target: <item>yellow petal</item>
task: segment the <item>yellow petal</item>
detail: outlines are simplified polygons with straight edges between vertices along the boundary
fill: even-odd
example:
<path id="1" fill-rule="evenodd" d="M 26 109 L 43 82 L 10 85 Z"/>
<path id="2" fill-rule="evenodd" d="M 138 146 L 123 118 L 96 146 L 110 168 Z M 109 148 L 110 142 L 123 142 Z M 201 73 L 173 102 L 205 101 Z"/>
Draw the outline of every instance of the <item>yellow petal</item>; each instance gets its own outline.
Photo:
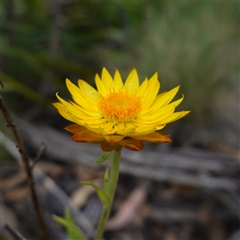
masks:
<path id="1" fill-rule="evenodd" d="M 129 134 L 129 133 L 134 131 L 135 130 L 135 126 L 133 124 L 129 123 L 119 123 L 115 126 L 115 130 L 117 134 L 124 135 Z"/>
<path id="2" fill-rule="evenodd" d="M 102 82 L 107 89 L 112 88 L 113 84 L 113 80 L 112 77 L 106 68 L 104 67 L 102 70 L 102 74 L 101 76 Z"/>
<path id="3" fill-rule="evenodd" d="M 80 106 L 76 103 L 75 102 L 71 102 L 71 106 L 72 105 L 77 108 L 81 110 L 79 111 L 81 111 L 87 115 L 92 118 L 93 117 L 99 118 L 102 117 L 101 113 L 98 111 L 94 111 L 96 110 L 84 108 Z"/>
<path id="4" fill-rule="evenodd" d="M 137 72 L 135 68 L 130 72 L 130 73 L 127 78 L 126 83 L 125 81 L 124 87 L 125 91 L 129 94 L 135 94 L 135 93 L 139 86 L 139 80 Z"/>
<path id="5" fill-rule="evenodd" d="M 72 96 L 78 95 L 76 96 L 80 95 L 80 89 L 67 78 L 66 79 L 66 85 L 68 89 Z"/>
<path id="6" fill-rule="evenodd" d="M 81 119 L 76 116 L 72 115 L 73 122 L 79 125 L 84 126 L 85 122 L 85 120 Z"/>
<path id="7" fill-rule="evenodd" d="M 167 105 L 161 107 L 161 102 L 156 102 L 156 100 L 153 104 L 152 107 L 151 107 L 147 110 L 141 112 L 142 115 L 151 115 L 157 112 L 167 111 L 165 110 L 168 109 L 168 108 L 173 106 L 175 108 L 183 101 L 184 97 L 182 94 L 182 98 L 179 99 Z M 160 105 L 158 104 L 160 103 Z"/>
<path id="8" fill-rule="evenodd" d="M 99 99 L 99 95 L 95 88 L 94 88 L 89 84 L 85 81 L 80 79 L 79 78 L 78 83 L 79 88 L 89 96 L 97 100 Z"/>
<path id="9" fill-rule="evenodd" d="M 114 80 L 114 87 L 116 90 L 117 91 L 123 88 L 123 84 L 121 76 L 118 70 L 115 71 Z"/>
<path id="10" fill-rule="evenodd" d="M 118 142 L 120 145 L 124 147 L 134 151 L 138 151 L 142 150 L 144 146 L 143 146 L 142 142 L 136 139 L 129 138 L 131 139 L 124 139 Z"/>
<path id="11" fill-rule="evenodd" d="M 181 112 L 176 112 L 172 114 L 172 115 L 167 118 L 162 120 L 162 122 L 164 122 L 166 124 L 173 122 L 179 119 L 184 117 L 185 116 L 191 112 L 189 111 L 183 111 Z"/>
<path id="12" fill-rule="evenodd" d="M 61 98 L 58 94 L 57 92 L 56 95 L 56 96 L 61 103 L 67 108 L 67 107 L 70 103 Z"/>
<path id="13" fill-rule="evenodd" d="M 156 131 L 156 127 L 154 126 L 149 126 L 140 124 L 139 126 L 135 125 L 135 131 L 125 135 L 132 137 L 134 137 L 135 136 L 148 134 Z"/>
<path id="14" fill-rule="evenodd" d="M 144 94 L 142 99 L 142 103 L 143 111 L 146 109 L 148 109 L 153 103 L 157 95 L 160 88 L 160 84 L 157 77 L 157 73 L 155 73 L 149 81 L 148 83 L 148 87 Z"/>
<path id="15" fill-rule="evenodd" d="M 85 120 L 89 120 L 94 119 L 94 116 L 90 116 L 85 113 L 82 108 L 78 107 L 77 106 L 73 104 L 69 104 L 67 107 L 70 113 L 75 116 L 81 119 Z"/>
<path id="16" fill-rule="evenodd" d="M 94 111 L 98 111 L 97 104 L 96 100 L 88 96 L 88 95 L 75 85 L 68 79 L 66 79 L 66 84 L 68 89 L 72 96 L 72 97 L 76 103 L 84 108 L 93 110 Z"/>
<path id="17" fill-rule="evenodd" d="M 104 122 L 100 124 L 91 124 L 88 122 L 85 123 L 86 128 L 92 131 L 103 135 L 107 135 L 114 134 L 115 132 L 115 130 L 113 126 L 114 124 L 111 122 L 107 123 L 105 119 L 102 119 Z"/>
<path id="18" fill-rule="evenodd" d="M 74 134 L 71 139 L 78 142 L 84 142 L 95 143 L 100 142 L 104 140 L 104 137 L 102 135 L 92 132 L 88 130 L 84 130 L 84 131 Z"/>
<path id="19" fill-rule="evenodd" d="M 69 112 L 67 108 L 64 104 L 57 102 L 56 103 L 52 103 L 54 107 L 58 109 L 59 110 L 67 112 Z"/>
<path id="20" fill-rule="evenodd" d="M 106 121 L 105 119 L 105 123 L 104 123 L 100 126 L 99 133 L 104 134 L 102 135 L 114 134 L 115 132 L 114 126 L 114 122 L 106 122 Z"/>
<path id="21" fill-rule="evenodd" d="M 143 124 L 146 123 L 151 124 L 155 122 L 160 122 L 162 118 L 163 119 L 164 119 L 169 116 L 174 112 L 175 108 L 176 107 L 172 106 L 169 105 L 152 114 L 141 114 L 137 120 L 136 119 L 136 123 L 141 124 L 139 123 Z"/>
<path id="22" fill-rule="evenodd" d="M 107 135 L 114 134 L 115 132 L 114 126 L 114 122 L 106 122 L 106 120 L 105 119 L 101 119 L 103 122 L 100 124 L 91 124 L 88 122 L 86 123 L 86 127 L 91 130 L 95 132 L 97 132 L 103 135 Z"/>
<path id="23" fill-rule="evenodd" d="M 160 108 L 166 105 L 174 98 L 178 91 L 180 87 L 181 86 L 178 86 L 169 91 L 161 94 L 162 95 L 157 96 L 157 97 L 154 104 L 155 104 L 159 107 L 157 108 Z"/>
<path id="24" fill-rule="evenodd" d="M 160 130 L 164 128 L 166 125 L 167 124 L 164 124 L 156 126 L 156 130 Z"/>
<path id="25" fill-rule="evenodd" d="M 91 131 L 96 133 L 101 134 L 100 130 L 100 126 L 98 125 L 89 125 L 89 124 L 85 122 L 84 125 L 87 129 Z"/>
<path id="26" fill-rule="evenodd" d="M 66 107 L 61 103 L 57 102 L 58 103 L 53 103 L 54 107 L 56 107 L 60 115 L 64 118 L 68 120 L 73 122 L 72 114 L 70 114 Z"/>
<path id="27" fill-rule="evenodd" d="M 110 128 L 108 129 L 104 128 L 104 124 L 100 127 L 99 132 L 99 133 L 105 135 L 117 133 L 116 132 L 114 128 Z"/>
<path id="28" fill-rule="evenodd" d="M 61 103 L 55 103 L 54 106 L 58 108 L 59 113 L 65 118 L 71 121 L 74 119 L 71 117 L 73 117 L 71 113 L 69 112 L 68 107 L 71 104 L 67 102 L 58 95 L 58 93 L 56 93 L 56 95 L 58 99 Z"/>
<path id="29" fill-rule="evenodd" d="M 170 103 L 169 105 L 174 105 L 175 109 L 179 104 L 180 106 L 180 104 L 183 100 L 184 99 L 184 95 L 181 95 L 183 96 L 179 99 L 175 101 Z"/>
<path id="30" fill-rule="evenodd" d="M 133 136 L 134 139 L 136 139 L 144 141 L 153 142 L 160 143 L 164 143 L 171 142 L 171 140 L 168 136 L 160 134 L 161 133 L 155 132 L 154 133 L 146 134 L 148 135 Z"/>
<path id="31" fill-rule="evenodd" d="M 102 121 L 100 121 L 101 117 L 101 114 L 97 112 L 90 111 L 86 109 L 84 109 L 80 107 L 74 103 L 69 103 L 67 102 L 58 95 L 58 92 L 56 95 L 60 102 L 65 106 L 69 113 L 69 116 L 67 115 L 65 113 L 64 118 L 65 118 L 69 120 L 70 115 L 71 117 L 71 118 L 74 122 L 76 121 L 76 123 L 80 123 L 81 121 L 79 122 L 80 119 L 82 119 L 89 122 L 91 121 L 95 121 L 95 123 L 97 119 L 98 123 L 102 123 Z M 65 111 L 61 111 L 61 115 L 63 116 L 64 112 Z M 74 120 L 77 118 L 78 120 Z M 68 118 L 66 117 L 68 116 Z"/>
<path id="32" fill-rule="evenodd" d="M 99 95 L 105 96 L 109 94 L 109 89 L 106 88 L 100 78 L 98 74 L 96 74 L 95 78 L 95 82 L 99 93 L 101 94 Z"/>
<path id="33" fill-rule="evenodd" d="M 144 96 L 145 93 L 148 86 L 148 78 L 145 78 L 145 79 L 140 86 L 137 91 L 136 96 L 140 97 Z"/>

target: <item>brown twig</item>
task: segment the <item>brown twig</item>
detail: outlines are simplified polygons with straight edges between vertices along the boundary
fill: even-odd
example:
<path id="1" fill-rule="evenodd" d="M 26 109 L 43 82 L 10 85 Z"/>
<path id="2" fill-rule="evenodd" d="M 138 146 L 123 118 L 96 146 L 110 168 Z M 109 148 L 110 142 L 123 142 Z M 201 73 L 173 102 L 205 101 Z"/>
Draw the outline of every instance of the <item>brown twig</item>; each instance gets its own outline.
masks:
<path id="1" fill-rule="evenodd" d="M 10 232 L 12 236 L 17 240 L 26 240 L 26 238 L 25 238 L 16 230 L 10 226 L 6 224 L 5 227 L 9 232 L 9 234 Z"/>
<path id="2" fill-rule="evenodd" d="M 39 225 L 42 237 L 42 239 L 46 240 L 48 239 L 48 235 L 46 229 L 43 219 L 42 213 L 40 207 L 37 196 L 34 186 L 34 183 L 32 171 L 27 154 L 24 147 L 23 143 L 19 135 L 15 125 L 8 110 L 3 101 L 2 97 L 0 95 L 0 108 L 2 111 L 4 117 L 12 133 L 16 143 L 16 145 L 21 156 L 22 162 L 24 166 L 27 176 L 28 184 L 30 189 L 32 202 L 36 213 Z"/>
<path id="3" fill-rule="evenodd" d="M 31 167 L 33 169 L 39 161 L 41 157 L 46 150 L 47 146 L 46 147 L 45 143 L 42 143 L 39 149 L 35 158 L 34 160 L 33 158 L 33 163 Z"/>

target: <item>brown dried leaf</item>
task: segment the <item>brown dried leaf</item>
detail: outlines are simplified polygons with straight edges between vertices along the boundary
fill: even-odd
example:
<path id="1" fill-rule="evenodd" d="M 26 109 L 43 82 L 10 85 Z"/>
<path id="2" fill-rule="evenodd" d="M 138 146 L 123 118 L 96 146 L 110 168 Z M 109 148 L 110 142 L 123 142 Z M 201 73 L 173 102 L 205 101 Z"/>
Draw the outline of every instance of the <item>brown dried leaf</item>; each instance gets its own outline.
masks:
<path id="1" fill-rule="evenodd" d="M 21 172 L 17 172 L 19 173 L 13 175 L 13 176 L 8 177 L 0 181 L 0 190 L 4 191 L 8 191 L 13 188 L 17 186 L 22 183 L 22 182 L 26 180 L 26 173 L 22 171 Z"/>
<path id="2" fill-rule="evenodd" d="M 6 202 L 15 202 L 21 200 L 21 199 L 26 197 L 29 196 L 29 188 L 28 186 L 24 186 L 26 187 L 19 188 L 10 192 L 9 192 L 5 194 L 4 193 L 4 198 Z"/>
<path id="3" fill-rule="evenodd" d="M 133 220 L 137 213 L 140 207 L 144 204 L 147 194 L 147 188 L 145 184 L 141 184 L 141 185 L 134 189 L 127 200 L 125 201 L 118 211 L 116 215 L 107 222 L 106 229 L 109 230 L 118 230 L 123 228 L 127 225 Z"/>
<path id="4" fill-rule="evenodd" d="M 80 184 L 82 185 L 74 191 L 71 195 L 71 200 L 77 207 L 82 208 L 80 207 L 84 206 L 88 199 L 90 195 L 94 192 L 95 192 L 94 188 L 92 186 Z"/>

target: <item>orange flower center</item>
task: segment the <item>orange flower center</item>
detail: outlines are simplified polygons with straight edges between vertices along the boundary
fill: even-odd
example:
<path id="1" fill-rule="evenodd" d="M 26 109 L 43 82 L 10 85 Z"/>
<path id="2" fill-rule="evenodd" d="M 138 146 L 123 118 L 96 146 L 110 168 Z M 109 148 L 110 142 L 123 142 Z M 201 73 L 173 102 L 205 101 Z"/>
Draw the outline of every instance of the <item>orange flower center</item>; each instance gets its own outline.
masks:
<path id="1" fill-rule="evenodd" d="M 135 96 L 136 95 L 130 95 L 124 92 L 113 92 L 108 95 L 104 97 L 102 95 L 98 104 L 99 109 L 105 118 L 121 122 L 125 122 L 134 119 L 138 114 L 141 110 L 141 100 L 140 98 Z"/>

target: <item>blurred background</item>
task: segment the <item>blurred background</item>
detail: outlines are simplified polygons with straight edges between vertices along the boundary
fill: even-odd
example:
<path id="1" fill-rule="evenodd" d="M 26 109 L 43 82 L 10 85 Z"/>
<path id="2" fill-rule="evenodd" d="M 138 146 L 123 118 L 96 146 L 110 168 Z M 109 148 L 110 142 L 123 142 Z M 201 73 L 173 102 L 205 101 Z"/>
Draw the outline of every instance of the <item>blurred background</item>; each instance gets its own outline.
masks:
<path id="1" fill-rule="evenodd" d="M 124 79 L 133 68 L 137 69 L 141 80 L 158 72 L 162 92 L 181 84 L 178 98 L 183 93 L 185 98 L 178 110 L 191 110 L 191 115 L 165 128 L 172 136 L 172 144 L 157 145 L 145 144 L 145 149 L 139 153 L 124 151 L 120 179 L 112 214 L 117 219 L 111 223 L 105 235 L 105 239 L 221 240 L 226 239 L 232 240 L 239 239 L 239 152 L 240 138 L 239 115 L 239 2 L 131 1 L 89 1 L 5 0 L 0 2 L 1 34 L 1 79 L 4 86 L 1 94 L 9 109 L 24 140 L 29 156 L 33 159 L 41 152 L 42 142 L 46 147 L 37 165 L 45 177 L 36 177 L 36 185 L 41 195 L 40 200 L 52 239 L 67 239 L 64 230 L 51 219 L 52 214 L 62 215 L 64 208 L 70 199 L 75 204 L 74 217 L 79 216 L 82 212 L 94 230 L 102 206 L 92 191 L 80 184 L 80 180 L 102 180 L 104 167 L 93 165 L 94 160 L 101 152 L 98 146 L 72 143 L 68 134 L 62 129 L 69 123 L 58 114 L 51 103 L 56 101 L 55 93 L 59 92 L 66 99 L 70 98 L 65 85 L 65 77 L 75 83 L 81 78 L 95 86 L 94 77 L 104 66 L 112 73 L 118 68 Z M 29 210 L 26 217 L 26 209 L 30 201 L 24 173 L 19 167 L 12 137 L 1 114 L 1 210 L 3 214 L 1 239 L 12 239 L 4 228 L 6 222 L 17 229 L 29 239 L 40 239 L 33 210 Z M 44 185 L 43 179 L 53 181 L 60 194 Z M 124 213 L 124 206 L 130 206 L 132 214 Z M 124 225 L 117 214 L 128 217 Z M 80 226 L 91 236 L 91 228 Z M 142 193 L 141 197 L 137 196 L 138 190 Z"/>

